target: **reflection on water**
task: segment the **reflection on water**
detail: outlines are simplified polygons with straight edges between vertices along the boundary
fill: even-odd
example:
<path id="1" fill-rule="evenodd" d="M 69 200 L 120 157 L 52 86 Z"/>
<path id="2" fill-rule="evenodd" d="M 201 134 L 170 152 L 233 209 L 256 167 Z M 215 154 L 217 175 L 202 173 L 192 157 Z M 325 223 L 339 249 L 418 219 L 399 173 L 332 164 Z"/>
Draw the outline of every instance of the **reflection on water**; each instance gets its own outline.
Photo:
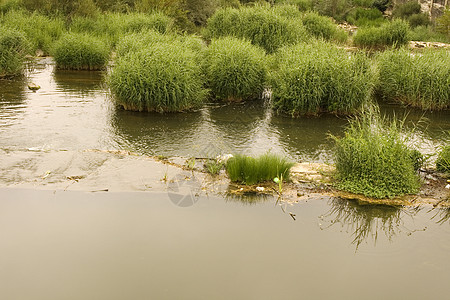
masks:
<path id="1" fill-rule="evenodd" d="M 434 213 L 434 214 L 432 217 L 432 219 L 436 221 L 436 223 L 442 225 L 446 224 L 450 225 L 450 208 L 448 207 L 444 207 L 446 208 L 436 208 L 429 212 Z"/>
<path id="2" fill-rule="evenodd" d="M 255 205 L 260 204 L 271 201 L 275 200 L 274 196 L 265 194 L 261 194 L 254 192 L 252 193 L 237 194 L 235 193 L 227 193 L 224 198 L 226 202 L 230 202 L 241 203 L 244 205 Z"/>
<path id="3" fill-rule="evenodd" d="M 338 198 L 331 198 L 329 202 L 330 209 L 325 215 L 321 216 L 322 221 L 330 223 L 323 228 L 327 228 L 339 224 L 342 228 L 346 228 L 347 232 L 351 233 L 353 238 L 352 244 L 358 248 L 363 242 L 372 241 L 376 244 L 380 234 L 384 234 L 390 242 L 399 233 L 405 231 L 412 232 L 403 226 L 405 216 L 413 216 L 418 212 L 417 209 L 406 209 L 401 207 L 384 205 L 361 205 L 356 201 L 347 200 Z"/>
<path id="4" fill-rule="evenodd" d="M 96 71 L 82 71 L 60 70 L 55 69 L 53 73 L 53 78 L 56 84 L 56 90 L 60 92 L 74 95 L 74 97 L 79 98 L 83 98 L 87 96 L 92 95 L 101 88 L 101 86 L 103 83 L 103 73 Z"/>

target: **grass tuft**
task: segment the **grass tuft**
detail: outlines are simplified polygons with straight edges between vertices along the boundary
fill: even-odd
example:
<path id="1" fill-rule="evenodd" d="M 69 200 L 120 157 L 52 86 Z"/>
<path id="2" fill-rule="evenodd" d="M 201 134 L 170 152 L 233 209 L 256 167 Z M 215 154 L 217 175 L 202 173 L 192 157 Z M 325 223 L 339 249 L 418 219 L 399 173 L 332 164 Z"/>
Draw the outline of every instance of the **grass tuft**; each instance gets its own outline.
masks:
<path id="1" fill-rule="evenodd" d="M 439 153 L 438 155 L 438 159 L 436 161 L 436 169 L 440 172 L 446 173 L 450 174 L 450 145 L 445 145 Z"/>
<path id="2" fill-rule="evenodd" d="M 54 48 L 52 52 L 58 69 L 87 70 L 100 70 L 105 68 L 108 62 L 110 53 L 109 48 L 106 43 L 99 39 L 86 34 L 70 33 L 65 35 L 55 43 Z"/>
<path id="3" fill-rule="evenodd" d="M 304 14 L 302 18 L 303 24 L 309 33 L 317 38 L 327 40 L 336 40 L 341 42 L 345 42 L 348 36 L 346 34 L 342 29 L 338 28 L 336 24 L 332 20 L 330 17 L 322 16 L 315 12 L 309 12 Z"/>
<path id="4" fill-rule="evenodd" d="M 378 55 L 377 59 L 379 72 L 379 77 L 376 90 L 384 99 L 397 101 L 407 105 L 429 110 L 433 110 L 450 108 L 450 52 L 446 50 L 436 50 L 434 49 L 415 54 L 405 49 L 386 51 Z"/>
<path id="5" fill-rule="evenodd" d="M 207 86 L 211 91 L 215 98 L 226 101 L 239 101 L 249 99 L 253 99 L 259 97 L 263 91 L 267 75 L 267 70 L 264 51 L 247 41 L 229 37 L 225 37 L 217 40 L 213 40 L 205 53 L 203 61 L 203 67 L 207 81 Z"/>
<path id="6" fill-rule="evenodd" d="M 308 44 L 300 44 L 283 48 L 278 51 L 274 57 L 274 63 L 276 70 L 271 77 L 273 104 L 275 110 L 295 116 L 309 114 L 313 115 L 322 112 L 331 112 L 341 114 L 349 114 L 357 111 L 371 98 L 373 74 L 369 60 L 365 54 L 361 53 L 350 54 L 332 44 L 321 42 Z"/>
<path id="7" fill-rule="evenodd" d="M 25 54 L 26 54 L 29 47 L 29 45 L 25 37 L 24 33 L 13 29 L 3 28 L 0 24 L 0 78 L 18 75 L 22 73 Z"/>
<path id="8" fill-rule="evenodd" d="M 243 155 L 236 155 L 228 160 L 226 167 L 228 175 L 231 181 L 243 184 L 250 185 L 268 181 L 272 181 L 276 178 L 282 178 L 287 181 L 289 178 L 290 169 L 294 164 L 283 157 L 269 153 L 265 154 L 255 158 Z"/>
<path id="9" fill-rule="evenodd" d="M 390 121 L 381 117 L 378 112 L 371 112 L 362 115 L 351 121 L 342 138 L 333 137 L 336 143 L 336 149 L 335 153 L 337 188 L 357 194 L 362 194 L 368 197 L 379 198 L 389 198 L 406 194 L 414 194 L 418 192 L 420 184 L 419 177 L 416 171 L 417 165 L 417 150 L 408 149 L 408 137 L 402 133 L 404 122 L 394 119 Z"/>
<path id="10" fill-rule="evenodd" d="M 398 19 L 388 23 L 384 24 L 379 27 L 365 27 L 359 29 L 353 39 L 354 44 L 357 46 L 367 48 L 376 48 L 395 47 L 399 47 L 405 45 L 409 42 L 409 27 L 408 22 Z"/>

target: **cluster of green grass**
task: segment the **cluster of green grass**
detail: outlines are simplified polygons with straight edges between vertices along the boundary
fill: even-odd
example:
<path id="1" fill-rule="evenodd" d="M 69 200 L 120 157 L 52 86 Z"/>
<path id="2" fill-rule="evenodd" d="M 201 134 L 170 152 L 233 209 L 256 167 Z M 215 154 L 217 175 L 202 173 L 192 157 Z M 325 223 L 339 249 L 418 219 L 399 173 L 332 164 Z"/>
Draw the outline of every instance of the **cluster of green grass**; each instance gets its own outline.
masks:
<path id="1" fill-rule="evenodd" d="M 232 8 L 225 8 L 217 10 L 213 16 L 208 20 L 206 29 L 204 33 L 205 37 L 211 39 L 226 36 L 231 36 L 248 39 L 255 45 L 259 46 L 265 49 L 267 53 L 272 53 L 282 46 L 296 43 L 300 41 L 306 41 L 309 37 L 305 29 L 299 21 L 282 15 L 273 8 L 267 5 L 258 5 L 251 7 L 242 7 L 238 9 Z"/>
<path id="2" fill-rule="evenodd" d="M 240 101 L 259 97 L 263 91 L 267 75 L 267 70 L 264 50 L 251 44 L 250 42 L 231 37 L 224 37 L 226 38 L 213 39 L 211 43 L 204 54 L 203 63 L 203 68 L 207 82 L 207 86 L 211 91 L 215 98 L 226 101 Z"/>
<path id="3" fill-rule="evenodd" d="M 352 9 L 346 17 L 346 19 L 349 23 L 354 24 L 359 27 L 368 26 L 377 27 L 388 21 L 383 17 L 383 13 L 379 9 L 373 8 L 367 8 L 357 7 Z"/>
<path id="4" fill-rule="evenodd" d="M 362 53 L 349 54 L 343 49 L 339 49 L 335 45 L 323 42 L 317 42 L 308 44 L 300 44 L 282 48 L 274 56 L 274 63 L 276 70 L 271 77 L 272 96 L 274 109 L 294 116 L 306 114 L 317 114 L 321 112 L 330 112 L 342 114 L 349 114 L 357 111 L 371 98 L 373 75 L 370 62 L 366 55 Z"/>
<path id="5" fill-rule="evenodd" d="M 409 26 L 407 22 L 399 19 L 390 22 L 385 24 L 379 27 L 367 27 L 358 29 L 356 34 L 353 39 L 354 45 L 361 47 L 369 48 L 398 47 L 405 45 L 409 42 L 409 38 L 408 34 L 409 30 Z"/>
<path id="6" fill-rule="evenodd" d="M 382 52 L 377 57 L 379 73 L 379 79 L 377 83 L 377 91 L 383 98 L 396 101 L 419 108 L 432 110 L 439 109 L 445 109 L 450 107 L 450 52 L 446 50 L 436 50 L 434 49 L 415 54 L 405 49 L 393 50 Z"/>
<path id="7" fill-rule="evenodd" d="M 115 66 L 108 76 L 108 81 L 111 91 L 119 105 L 128 110 L 165 112 L 184 111 L 199 106 L 203 101 L 207 93 L 203 86 L 204 82 L 197 52 L 185 47 L 179 42 L 167 43 L 155 43 L 136 51 L 118 57 Z"/>
<path id="8" fill-rule="evenodd" d="M 55 17 L 51 18 L 37 13 L 30 13 L 19 10 L 12 10 L 0 16 L 0 22 L 3 26 L 22 31 L 24 32 L 30 44 L 30 51 L 42 50 L 45 54 L 49 54 L 53 43 L 66 31 L 65 24 L 62 18 Z"/>
<path id="9" fill-rule="evenodd" d="M 115 49 L 117 56 L 123 56 L 128 53 L 138 51 L 143 48 L 148 47 L 154 44 L 161 43 L 180 43 L 183 47 L 199 52 L 206 46 L 203 41 L 200 37 L 193 35 L 181 35 L 169 32 L 170 33 L 161 33 L 157 31 L 151 29 L 149 30 L 143 30 L 139 32 L 133 33 L 128 34 L 123 36 L 118 42 Z"/>
<path id="10" fill-rule="evenodd" d="M 400 195 L 417 193 L 420 186 L 419 176 L 416 171 L 417 163 L 417 152 L 408 148 L 408 136 L 402 132 L 403 122 L 394 119 L 390 123 L 385 119 L 381 118 L 378 113 L 369 113 L 353 120 L 345 131 L 344 137 L 340 138 L 334 137 L 336 144 L 335 154 L 337 187 L 350 192 L 376 198 L 389 198 Z"/>
<path id="11" fill-rule="evenodd" d="M 409 32 L 409 40 L 416 41 L 441 42 L 444 43 L 450 43 L 450 34 L 443 33 L 436 31 L 434 27 L 432 26 L 418 26 L 414 28 L 412 28 Z"/>
<path id="12" fill-rule="evenodd" d="M 171 31 L 173 27 L 173 19 L 160 12 L 156 12 L 151 14 L 135 13 L 126 13 L 128 14 L 112 13 L 100 14 L 95 17 L 77 17 L 73 19 L 70 25 L 71 30 L 75 32 L 86 33 L 104 38 L 113 46 L 115 45 L 121 37 L 129 33 L 138 32 L 145 30 L 147 31 L 151 29 L 161 33 L 165 33 Z"/>
<path id="13" fill-rule="evenodd" d="M 56 42 L 52 51 L 58 69 L 89 70 L 100 70 L 105 68 L 108 62 L 110 53 L 109 48 L 105 42 L 95 37 L 85 34 L 73 33 L 69 33 L 64 35 Z"/>
<path id="14" fill-rule="evenodd" d="M 438 155 L 438 159 L 436 161 L 436 167 L 438 171 L 450 174 L 450 145 L 447 145 L 442 148 Z"/>
<path id="15" fill-rule="evenodd" d="M 229 159 L 226 165 L 226 170 L 231 181 L 249 185 L 255 184 L 268 181 L 272 181 L 276 178 L 283 178 L 283 180 L 289 180 L 290 170 L 294 164 L 283 157 L 273 154 L 267 153 L 256 158 L 243 155 L 237 155 Z"/>
<path id="16" fill-rule="evenodd" d="M 348 35 L 342 29 L 338 28 L 336 24 L 328 17 L 319 15 L 315 12 L 309 12 L 302 15 L 302 20 L 303 24 L 309 33 L 318 38 L 326 40 L 333 40 L 341 42 L 346 42 Z"/>
<path id="17" fill-rule="evenodd" d="M 3 28 L 0 24 L 0 78 L 9 76 L 13 76 L 21 74 L 23 69 L 23 64 L 24 58 L 29 46 L 24 34 L 21 32 L 13 29 Z"/>

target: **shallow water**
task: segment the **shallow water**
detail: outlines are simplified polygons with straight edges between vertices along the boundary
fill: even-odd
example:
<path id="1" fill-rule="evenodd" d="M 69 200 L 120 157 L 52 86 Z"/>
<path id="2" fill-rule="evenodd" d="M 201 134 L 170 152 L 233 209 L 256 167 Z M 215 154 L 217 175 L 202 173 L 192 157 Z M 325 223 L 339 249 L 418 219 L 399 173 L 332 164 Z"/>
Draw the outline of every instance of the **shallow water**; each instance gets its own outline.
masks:
<path id="1" fill-rule="evenodd" d="M 16 300 L 117 299 L 443 299 L 449 294 L 450 264 L 450 211 L 431 207 L 409 208 L 382 206 L 362 206 L 346 200 L 324 197 L 296 203 L 278 202 L 270 197 L 237 197 L 195 196 L 189 183 L 172 189 L 169 183 L 166 192 L 87 192 L 0 188 L 0 299 Z M 99 175 L 117 176 L 118 191 L 127 189 L 119 185 L 125 177 L 137 176 L 142 179 L 134 189 L 152 190 L 158 187 L 146 181 L 145 174 L 132 174 L 135 170 L 123 166 L 131 160 L 135 166 L 144 164 L 137 157 L 123 158 L 119 156 L 109 159 L 122 164 L 105 163 L 104 153 L 76 151 L 88 149 L 127 150 L 144 154 L 209 157 L 222 153 L 239 152 L 257 154 L 270 150 L 288 155 L 293 159 L 320 162 L 332 160 L 328 134 L 341 135 L 347 120 L 333 116 L 294 119 L 273 114 L 264 102 L 227 105 L 212 103 L 195 112 L 175 114 L 159 114 L 128 112 L 115 108 L 104 86 L 101 72 L 55 72 L 51 59 L 42 59 L 26 78 L 0 82 L 0 139 L 1 181 L 12 187 L 17 178 L 34 186 L 36 174 L 40 182 L 54 180 L 46 171 L 63 168 L 54 176 L 79 175 L 91 170 L 92 190 L 98 189 Z M 413 141 L 425 152 L 431 153 L 448 138 L 450 127 L 450 112 L 422 112 L 384 104 L 381 109 L 385 114 L 401 116 L 408 110 L 408 120 L 416 122 L 428 117 L 427 125 L 416 128 Z M 35 93 L 27 89 L 26 79 L 42 87 Z M 159 186 L 166 185 L 159 179 L 165 175 L 162 168 L 156 176 Z M 178 170 L 171 165 L 169 177 L 177 176 Z M 156 172 L 156 168 L 149 167 L 148 172 Z M 156 162 L 146 161 L 149 166 Z"/>
<path id="2" fill-rule="evenodd" d="M 306 202 L 281 206 L 273 200 L 245 203 L 232 199 L 200 197 L 195 205 L 183 208 L 175 205 L 166 193 L 101 193 L 61 192 L 0 189 L 0 297 L 7 300 L 131 299 L 445 299 L 450 291 L 448 284 L 450 265 L 448 254 L 450 249 L 448 211 L 426 208 L 419 210 L 388 207 L 359 206 L 353 203 L 335 199 L 312 199 Z M 295 214 L 295 222 L 289 213 Z"/>
<path id="3" fill-rule="evenodd" d="M 18 79 L 14 81 L 0 81 L 0 148 L 17 149 L 71 150 L 88 149 L 116 149 L 154 155 L 197 157 L 212 157 L 222 153 L 232 153 L 259 154 L 269 151 L 285 154 L 298 161 L 309 161 L 316 162 L 333 161 L 330 152 L 333 146 L 328 134 L 341 135 L 347 119 L 328 115 L 317 118 L 292 118 L 274 114 L 264 101 L 227 105 L 212 103 L 195 112 L 174 114 L 140 113 L 124 111 L 115 107 L 109 97 L 103 82 L 103 74 L 99 72 L 78 72 L 56 71 L 51 59 L 39 60 L 33 71 L 29 72 L 28 79 Z M 408 112 L 408 119 L 417 123 L 419 119 L 428 118 L 427 128 L 419 127 L 415 135 L 415 143 L 426 153 L 431 153 L 446 139 L 445 132 L 450 130 L 450 111 L 429 113 L 392 106 L 384 105 L 381 110 L 387 114 L 401 116 Z M 41 86 L 40 90 L 36 92 L 28 91 L 26 84 L 27 80 Z"/>

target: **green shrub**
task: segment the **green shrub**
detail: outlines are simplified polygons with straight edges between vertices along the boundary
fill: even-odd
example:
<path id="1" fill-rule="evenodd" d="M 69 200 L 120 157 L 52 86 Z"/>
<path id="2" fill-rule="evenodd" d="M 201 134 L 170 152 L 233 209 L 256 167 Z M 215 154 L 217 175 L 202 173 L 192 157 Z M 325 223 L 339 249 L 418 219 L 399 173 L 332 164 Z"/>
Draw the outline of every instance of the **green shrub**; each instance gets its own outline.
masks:
<path id="1" fill-rule="evenodd" d="M 106 43 L 99 39 L 85 34 L 72 33 L 64 35 L 56 43 L 52 52 L 58 69 L 86 70 L 97 70 L 104 69 L 108 62 L 110 51 L 109 53 L 109 48 Z"/>
<path id="2" fill-rule="evenodd" d="M 316 114 L 322 112 L 331 112 L 344 114 L 353 113 L 359 110 L 363 104 L 369 100 L 371 95 L 373 78 L 369 59 L 362 53 L 349 54 L 343 49 L 339 49 L 332 44 L 318 42 L 309 44 L 300 44 L 282 48 L 276 53 L 274 62 L 276 69 L 271 79 L 273 106 L 277 111 L 287 113 L 293 116 L 305 114 Z"/>
<path id="3" fill-rule="evenodd" d="M 156 31 L 152 30 L 145 30 L 135 33 L 131 33 L 124 36 L 120 39 L 116 46 L 116 52 L 118 56 L 122 56 L 130 52 L 134 52 L 157 43 L 181 43 L 185 47 L 190 49 L 194 51 L 198 51 L 202 50 L 205 46 L 204 42 L 200 37 L 189 35 L 181 35 L 170 33 L 162 34 Z"/>
<path id="4" fill-rule="evenodd" d="M 308 35 L 305 29 L 297 20 L 291 19 L 281 15 L 269 6 L 256 6 L 252 7 L 243 7 L 239 9 L 227 8 L 217 10 L 213 16 L 208 20 L 207 27 L 204 34 L 207 39 L 218 38 L 225 36 L 231 36 L 248 39 L 255 45 L 259 46 L 265 49 L 267 53 L 272 53 L 282 46 L 296 43 L 300 41 L 304 41 L 308 39 Z"/>
<path id="5" fill-rule="evenodd" d="M 23 69 L 23 64 L 24 58 L 29 46 L 26 40 L 25 35 L 21 32 L 13 29 L 3 28 L 0 25 L 0 77 L 19 75 Z"/>
<path id="6" fill-rule="evenodd" d="M 354 37 L 353 41 L 356 46 L 372 48 L 390 47 L 392 46 L 397 47 L 405 45 L 409 42 L 408 37 L 408 33 L 409 27 L 408 23 L 402 20 L 397 19 L 389 23 L 385 24 L 380 27 L 374 27 L 360 28 Z"/>
<path id="7" fill-rule="evenodd" d="M 450 173 L 450 145 L 445 145 L 439 153 L 438 158 L 436 161 L 436 167 L 438 171 L 446 173 Z"/>
<path id="8" fill-rule="evenodd" d="M 113 47 L 123 35 L 135 32 L 139 32 L 145 30 L 147 31 L 151 29 L 161 33 L 165 33 L 171 31 L 173 24 L 173 20 L 169 17 L 161 13 L 157 12 L 152 14 L 134 13 L 125 14 L 113 13 L 102 14 L 94 18 L 78 17 L 73 19 L 70 26 L 71 30 L 75 32 L 86 33 L 107 39 Z"/>
<path id="9" fill-rule="evenodd" d="M 231 181 L 238 182 L 242 184 L 251 185 L 268 181 L 273 181 L 275 177 L 284 179 L 282 180 L 289 180 L 290 170 L 294 164 L 283 157 L 269 153 L 265 154 L 255 158 L 243 155 L 237 155 L 229 159 L 226 165 L 226 170 Z"/>
<path id="10" fill-rule="evenodd" d="M 278 5 L 276 6 L 288 5 L 292 5 L 296 7 L 296 10 L 301 11 L 308 11 L 312 10 L 313 6 L 313 1 L 311 0 L 275 0 L 274 2 Z"/>
<path id="11" fill-rule="evenodd" d="M 207 93 L 203 87 L 204 81 L 202 76 L 197 53 L 179 43 L 164 43 L 160 42 L 134 52 L 129 52 L 117 59 L 116 64 L 108 76 L 108 82 L 112 93 L 117 103 L 127 110 L 167 112 L 181 111 L 190 109 L 199 106 L 203 101 Z"/>
<path id="12" fill-rule="evenodd" d="M 366 26 L 370 26 L 377 27 L 381 25 L 386 22 L 381 11 L 375 8 L 368 9 L 366 8 L 356 7 L 350 11 L 346 17 L 347 22 L 354 24 L 359 27 Z"/>
<path id="13" fill-rule="evenodd" d="M 23 31 L 31 45 L 30 49 L 31 51 L 42 50 L 45 54 L 49 54 L 53 43 L 55 41 L 65 32 L 65 22 L 60 18 L 51 18 L 35 13 L 30 14 L 26 12 L 13 10 L 8 12 L 0 18 L 0 22 L 5 26 L 18 30 Z"/>
<path id="14" fill-rule="evenodd" d="M 446 9 L 443 15 L 436 19 L 436 27 L 437 31 L 444 34 L 450 39 L 450 8 L 449 8 L 447 9 Z"/>
<path id="15" fill-rule="evenodd" d="M 421 5 L 416 1 L 408 1 L 410 2 L 403 3 L 395 6 L 393 11 L 392 12 L 392 16 L 395 18 L 401 18 L 405 19 L 414 14 L 419 14 L 421 11 Z"/>
<path id="16" fill-rule="evenodd" d="M 433 27 L 431 26 L 418 26 L 414 28 L 409 32 L 409 39 L 413 41 L 420 41 L 435 42 L 450 43 L 450 35 L 447 35 L 438 31 L 435 31 Z"/>
<path id="17" fill-rule="evenodd" d="M 379 79 L 377 83 L 377 91 L 384 99 L 397 101 L 405 104 L 424 109 L 444 109 L 450 107 L 450 53 L 446 50 L 436 50 L 432 49 L 419 54 L 413 54 L 405 49 L 384 51 L 377 56 L 379 75 Z"/>
<path id="18" fill-rule="evenodd" d="M 339 34 L 340 29 L 337 26 L 329 17 L 321 16 L 314 12 L 308 12 L 310 13 L 305 13 L 302 19 L 303 24 L 309 33 L 317 38 L 328 40 L 336 40 L 343 36 L 342 34 Z"/>
<path id="19" fill-rule="evenodd" d="M 414 14 L 407 18 L 407 20 L 409 24 L 412 28 L 414 28 L 418 26 L 426 26 L 430 24 L 430 22 L 429 18 L 426 14 L 422 13 L 418 13 L 420 14 Z"/>
<path id="20" fill-rule="evenodd" d="M 333 137 L 336 143 L 335 155 L 337 188 L 357 194 L 362 194 L 368 197 L 379 198 L 389 198 L 400 195 L 417 193 L 420 186 L 419 177 L 416 171 L 415 151 L 408 148 L 408 136 L 402 133 L 403 122 L 394 119 L 389 123 L 387 119 L 382 119 L 378 113 L 368 113 L 352 120 L 346 130 L 343 138 Z"/>
<path id="21" fill-rule="evenodd" d="M 207 87 L 211 89 L 212 94 L 218 99 L 226 101 L 240 101 L 248 99 L 252 99 L 260 96 L 263 90 L 267 75 L 267 71 L 265 57 L 265 51 L 244 40 L 240 40 L 232 37 L 226 37 L 221 39 L 213 40 L 208 48 L 205 52 L 203 67 L 207 83 Z"/>

